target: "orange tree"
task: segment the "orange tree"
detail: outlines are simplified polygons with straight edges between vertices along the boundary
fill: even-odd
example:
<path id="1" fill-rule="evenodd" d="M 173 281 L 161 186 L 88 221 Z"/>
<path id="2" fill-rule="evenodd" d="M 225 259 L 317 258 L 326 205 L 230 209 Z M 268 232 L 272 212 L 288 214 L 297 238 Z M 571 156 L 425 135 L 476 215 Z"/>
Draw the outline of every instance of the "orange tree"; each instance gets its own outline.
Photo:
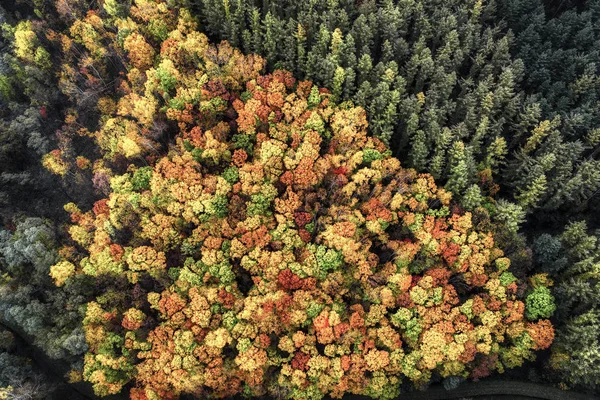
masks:
<path id="1" fill-rule="evenodd" d="M 132 399 L 169 399 L 184 394 L 219 397 L 238 394 L 310 399 L 354 393 L 380 398 L 397 397 L 403 379 L 424 387 L 434 375 L 478 378 L 519 365 L 552 343 L 554 332 L 548 319 L 525 319 L 527 305 L 517 297 L 518 283 L 491 234 L 474 229 L 470 214 L 451 207 L 451 194 L 436 186 L 431 176 L 403 168 L 380 140 L 368 136 L 365 111 L 348 103 L 334 104 L 328 91 L 295 79 L 285 70 L 260 76 L 264 61 L 257 56 L 244 56 L 225 43 L 211 47 L 185 10 L 174 11 L 161 2 L 137 0 L 125 18 L 122 10 L 105 23 L 92 11 L 61 38 L 63 43 L 80 42 L 93 65 L 110 52 L 123 57 L 128 72 L 121 74 L 117 96 L 98 99 L 99 122 L 96 130 L 79 129 L 79 134 L 95 140 L 102 158 L 71 163 L 65 152 L 55 151 L 44 158 L 47 167 L 63 174 L 74 168 L 89 168 L 105 177 L 107 196 L 84 213 L 74 203 L 66 206 L 74 223 L 68 228 L 74 243 L 61 249 L 62 260 L 50 269 L 58 286 L 80 273 L 95 277 L 106 293 L 89 303 L 83 323 L 88 345 L 83 374 L 100 396 L 117 393 L 132 381 Z M 157 125 L 168 132 L 168 153 L 161 152 Z M 77 117 L 71 115 L 66 123 L 75 126 Z"/>

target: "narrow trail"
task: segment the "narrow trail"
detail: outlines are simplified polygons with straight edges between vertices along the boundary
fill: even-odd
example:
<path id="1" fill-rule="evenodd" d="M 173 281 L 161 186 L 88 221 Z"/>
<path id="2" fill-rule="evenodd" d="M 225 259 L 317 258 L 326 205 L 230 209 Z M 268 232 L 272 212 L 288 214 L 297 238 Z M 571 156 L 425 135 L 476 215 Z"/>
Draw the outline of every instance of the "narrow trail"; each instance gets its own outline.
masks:
<path id="1" fill-rule="evenodd" d="M 449 391 L 440 386 L 439 387 L 431 388 L 423 392 L 413 392 L 402 394 L 398 397 L 398 400 L 446 400 L 470 398 L 477 400 L 534 400 L 538 399 L 549 400 L 590 400 L 599 399 L 598 397 L 584 394 L 572 391 L 565 391 L 546 385 L 525 382 L 505 380 L 492 380 L 494 379 L 477 382 L 463 382 L 458 388 Z M 348 400 L 359 400 L 368 399 L 368 397 L 358 396 L 348 397 Z"/>

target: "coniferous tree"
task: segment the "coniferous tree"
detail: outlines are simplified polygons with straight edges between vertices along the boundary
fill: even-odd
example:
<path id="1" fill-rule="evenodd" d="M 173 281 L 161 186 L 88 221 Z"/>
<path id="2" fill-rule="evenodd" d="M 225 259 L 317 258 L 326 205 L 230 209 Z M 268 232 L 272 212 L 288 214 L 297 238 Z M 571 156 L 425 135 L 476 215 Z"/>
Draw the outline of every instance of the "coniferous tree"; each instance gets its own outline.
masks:
<path id="1" fill-rule="evenodd" d="M 590 235 L 584 221 L 570 223 L 558 238 L 547 235 L 540 236 L 535 242 L 536 263 L 556 277 L 554 293 L 557 297 L 559 324 L 556 336 L 556 341 L 552 348 L 551 366 L 565 383 L 590 390 L 597 390 L 600 386 L 600 338 L 598 334 L 600 325 L 600 287 L 597 282 L 600 277 L 600 242 L 597 235 Z"/>
<path id="2" fill-rule="evenodd" d="M 376 2 L 372 0 L 357 3 L 348 1 L 303 1 L 276 8 L 271 2 L 255 0 L 249 4 L 245 19 L 234 19 L 246 31 L 243 48 L 266 56 L 270 66 L 283 66 L 333 91 L 335 101 L 349 100 L 368 109 L 371 133 L 392 144 L 392 150 L 412 167 L 447 181 L 453 168 L 447 164 L 453 142 L 463 142 L 470 152 L 470 183 L 476 182 L 475 174 L 484 173 L 493 183 L 479 184 L 485 197 L 499 189 L 505 198 L 518 202 L 533 217 L 557 210 L 571 213 L 584 212 L 596 206 L 596 195 L 600 186 L 598 156 L 598 117 L 594 111 L 598 79 L 596 75 L 597 54 L 594 27 L 599 8 L 593 0 L 583 7 L 562 5 L 558 14 L 547 14 L 540 1 L 504 0 L 493 2 L 468 1 Z M 196 9 L 206 22 L 210 32 L 220 39 L 236 39 L 212 14 L 222 7 L 202 0 Z M 268 48 L 260 41 L 267 26 L 269 31 Z M 579 50 L 585 54 L 583 58 L 575 56 Z M 460 189 L 451 182 L 449 187 Z"/>

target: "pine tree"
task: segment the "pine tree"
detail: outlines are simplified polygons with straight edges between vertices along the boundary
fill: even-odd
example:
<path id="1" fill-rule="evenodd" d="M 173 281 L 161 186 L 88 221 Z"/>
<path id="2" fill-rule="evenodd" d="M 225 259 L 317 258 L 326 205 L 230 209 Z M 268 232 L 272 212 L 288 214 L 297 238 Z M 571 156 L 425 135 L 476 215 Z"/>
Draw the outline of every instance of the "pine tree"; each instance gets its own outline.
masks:
<path id="1" fill-rule="evenodd" d="M 289 19 L 284 29 L 282 47 L 283 54 L 281 66 L 285 69 L 295 74 L 298 74 L 298 56 L 299 58 L 298 49 L 299 43 L 297 37 L 297 33 L 298 25 L 297 21 L 293 19 Z"/>
<path id="2" fill-rule="evenodd" d="M 507 229 L 512 232 L 517 232 L 520 226 L 523 222 L 525 218 L 525 212 L 521 206 L 515 204 L 503 199 L 499 199 L 497 202 L 496 207 L 494 218 L 498 221 L 504 224 Z"/>
<path id="3" fill-rule="evenodd" d="M 460 142 L 454 142 L 449 155 L 449 159 L 450 169 L 448 181 L 446 184 L 446 189 L 454 193 L 460 194 L 464 192 L 471 180 L 469 172 L 467 157 L 464 143 Z"/>
<path id="4" fill-rule="evenodd" d="M 461 205 L 467 210 L 474 210 L 482 204 L 483 198 L 480 187 L 477 185 L 473 184 L 466 189 L 462 197 L 461 201 Z"/>
<path id="5" fill-rule="evenodd" d="M 283 52 L 280 46 L 284 31 L 282 22 L 277 16 L 273 16 L 269 11 L 264 18 L 263 38 L 261 42 L 263 47 L 265 56 L 266 56 L 267 60 L 274 60 Z"/>
<path id="6" fill-rule="evenodd" d="M 542 172 L 530 181 L 530 184 L 523 188 L 518 188 L 514 198 L 518 201 L 517 202 L 523 209 L 527 210 L 536 206 L 540 199 L 547 190 L 547 181 L 546 177 L 543 172 Z"/>
<path id="7" fill-rule="evenodd" d="M 538 262 L 550 262 L 550 270 L 557 279 L 555 293 L 557 297 L 558 313 L 561 323 L 557 328 L 556 341 L 552 348 L 551 367 L 556 370 L 567 384 L 594 390 L 600 387 L 598 363 L 600 359 L 600 344 L 598 333 L 600 318 L 600 286 L 596 283 L 600 277 L 600 241 L 597 236 L 588 234 L 586 221 L 570 222 L 560 237 L 560 249 L 552 237 L 542 236 L 536 240 L 536 249 L 543 246 L 543 251 L 535 250 L 541 254 L 538 258 Z"/>

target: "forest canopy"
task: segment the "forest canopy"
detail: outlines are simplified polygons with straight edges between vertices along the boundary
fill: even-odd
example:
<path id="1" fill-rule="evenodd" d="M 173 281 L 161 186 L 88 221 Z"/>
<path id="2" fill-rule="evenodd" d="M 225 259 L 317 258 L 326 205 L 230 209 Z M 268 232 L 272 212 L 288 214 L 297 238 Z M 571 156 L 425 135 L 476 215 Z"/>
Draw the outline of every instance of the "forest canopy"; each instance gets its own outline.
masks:
<path id="1" fill-rule="evenodd" d="M 451 389 L 464 381 L 502 375 L 597 394 L 600 372 L 597 207 L 600 188 L 597 49 L 599 5 L 510 0 L 440 1 L 436 0 L 275 2 L 240 0 L 146 0 L 89 2 L 85 0 L 22 0 L 0 9 L 0 138 L 0 208 L 0 332 L 8 344 L 0 349 L 0 398 L 48 398 L 119 395 L 133 399 L 205 398 L 234 396 L 309 399 L 357 394 L 390 399 L 440 383 Z M 37 366 L 41 356 L 58 373 L 48 374 Z M 24 351 L 36 345 L 42 355 Z"/>

